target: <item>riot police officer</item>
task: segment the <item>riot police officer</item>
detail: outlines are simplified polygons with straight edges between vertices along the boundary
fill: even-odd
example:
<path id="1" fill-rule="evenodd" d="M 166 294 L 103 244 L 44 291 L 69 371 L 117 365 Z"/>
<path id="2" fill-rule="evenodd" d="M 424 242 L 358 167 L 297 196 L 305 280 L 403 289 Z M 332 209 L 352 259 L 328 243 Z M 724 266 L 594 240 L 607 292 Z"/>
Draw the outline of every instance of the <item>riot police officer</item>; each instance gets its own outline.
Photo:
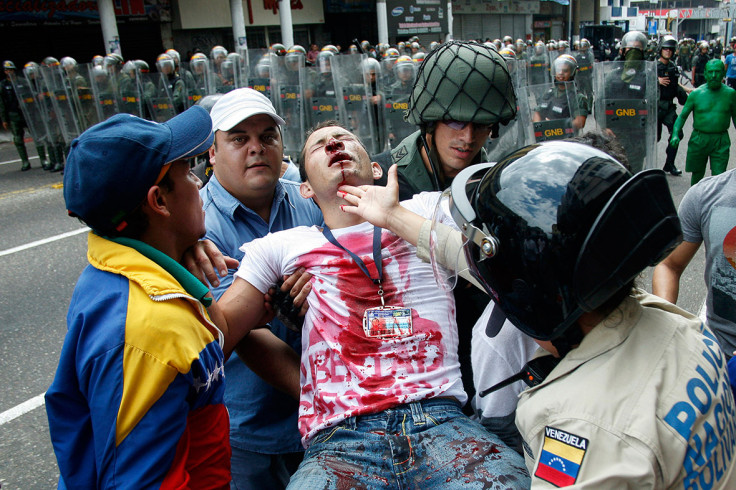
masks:
<path id="1" fill-rule="evenodd" d="M 698 52 L 692 59 L 692 82 L 694 87 L 698 87 L 703 84 L 705 80 L 704 76 L 705 66 L 711 58 L 709 54 L 709 44 L 705 41 L 701 41 L 698 45 Z"/>
<path id="2" fill-rule="evenodd" d="M 681 99 L 685 97 L 684 89 L 679 86 L 679 70 L 672 60 L 673 55 L 678 44 L 674 37 L 667 35 L 662 38 L 659 48 L 659 58 L 657 62 L 657 74 L 659 86 L 659 97 L 657 117 L 657 141 L 661 140 L 662 126 L 666 126 L 671 137 L 674 123 L 677 117 L 676 108 L 674 101 L 675 98 Z M 676 168 L 675 163 L 677 148 L 668 143 L 666 151 L 666 159 L 663 170 L 675 176 L 681 175 L 682 171 Z M 682 130 L 679 138 L 683 138 Z"/>
<path id="3" fill-rule="evenodd" d="M 12 61 L 7 60 L 2 63 L 6 77 L 0 84 L 0 114 L 2 121 L 3 128 L 7 130 L 10 129 L 13 135 L 13 141 L 21 161 L 21 171 L 25 171 L 30 170 L 31 166 L 25 146 L 24 141 L 24 132 L 25 123 L 11 79 L 16 77 L 16 67 Z M 46 167 L 46 162 L 42 160 L 42 165 Z"/>

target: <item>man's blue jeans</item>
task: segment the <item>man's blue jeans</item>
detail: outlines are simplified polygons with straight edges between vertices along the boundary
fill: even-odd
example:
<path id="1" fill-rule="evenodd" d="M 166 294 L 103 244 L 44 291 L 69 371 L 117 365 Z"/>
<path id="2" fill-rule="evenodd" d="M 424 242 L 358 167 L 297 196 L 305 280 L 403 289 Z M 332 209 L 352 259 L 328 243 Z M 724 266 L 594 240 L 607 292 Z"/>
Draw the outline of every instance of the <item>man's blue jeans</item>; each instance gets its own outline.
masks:
<path id="1" fill-rule="evenodd" d="M 397 406 L 375 414 L 350 418 L 339 425 L 319 432 L 313 439 L 297 472 L 292 476 L 288 489 L 406 488 L 477 489 L 486 488 L 529 488 L 530 480 L 523 458 L 517 453 L 503 444 L 500 439 L 463 414 L 458 403 L 449 399 L 439 398 Z"/>

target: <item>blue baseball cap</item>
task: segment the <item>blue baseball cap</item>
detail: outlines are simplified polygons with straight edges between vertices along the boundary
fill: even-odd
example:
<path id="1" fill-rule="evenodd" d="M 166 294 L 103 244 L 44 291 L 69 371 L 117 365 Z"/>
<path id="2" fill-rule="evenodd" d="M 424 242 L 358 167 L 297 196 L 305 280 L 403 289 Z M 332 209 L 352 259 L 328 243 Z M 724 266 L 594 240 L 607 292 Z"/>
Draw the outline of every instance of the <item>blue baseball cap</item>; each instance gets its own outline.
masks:
<path id="1" fill-rule="evenodd" d="M 124 219 L 143 202 L 149 189 L 161 179 L 172 162 L 193 157 L 208 150 L 213 142 L 212 123 L 208 112 L 202 107 L 194 106 L 164 123 L 148 121 L 129 114 L 118 114 L 88 129 L 72 142 L 64 173 L 64 197 L 69 215 L 79 218 L 96 231 L 105 234 L 115 230 L 121 231 L 127 224 Z"/>

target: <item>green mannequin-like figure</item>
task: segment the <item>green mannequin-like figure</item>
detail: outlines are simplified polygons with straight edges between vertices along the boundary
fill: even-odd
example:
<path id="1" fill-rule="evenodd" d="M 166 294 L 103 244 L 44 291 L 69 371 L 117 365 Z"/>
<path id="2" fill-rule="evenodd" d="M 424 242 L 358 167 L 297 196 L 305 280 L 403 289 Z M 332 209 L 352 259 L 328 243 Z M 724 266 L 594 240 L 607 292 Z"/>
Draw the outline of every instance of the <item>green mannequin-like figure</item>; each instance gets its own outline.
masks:
<path id="1" fill-rule="evenodd" d="M 679 134 L 690 113 L 693 112 L 693 131 L 689 140 L 685 171 L 691 172 L 691 186 L 700 181 L 704 175 L 709 156 L 712 176 L 725 172 L 728 163 L 730 139 L 727 133 L 732 120 L 736 126 L 736 91 L 721 82 L 727 71 L 722 60 L 711 60 L 706 65 L 704 74 L 706 83 L 695 90 L 690 94 L 675 124 L 670 142 L 674 146 L 678 146 L 680 142 Z"/>

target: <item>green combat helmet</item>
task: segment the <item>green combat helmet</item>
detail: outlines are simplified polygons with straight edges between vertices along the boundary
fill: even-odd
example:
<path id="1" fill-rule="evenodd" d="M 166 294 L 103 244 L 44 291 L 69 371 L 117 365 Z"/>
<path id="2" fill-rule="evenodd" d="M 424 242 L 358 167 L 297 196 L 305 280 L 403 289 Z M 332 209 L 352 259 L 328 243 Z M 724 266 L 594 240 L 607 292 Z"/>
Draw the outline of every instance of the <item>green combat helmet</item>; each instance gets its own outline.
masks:
<path id="1" fill-rule="evenodd" d="M 426 132 L 430 124 L 436 121 L 452 120 L 483 125 L 508 124 L 516 115 L 516 99 L 507 66 L 502 56 L 487 46 L 474 42 L 451 41 L 443 44 L 429 53 L 418 69 L 417 78 L 410 96 L 409 107 L 404 120 L 421 127 L 422 131 Z"/>

